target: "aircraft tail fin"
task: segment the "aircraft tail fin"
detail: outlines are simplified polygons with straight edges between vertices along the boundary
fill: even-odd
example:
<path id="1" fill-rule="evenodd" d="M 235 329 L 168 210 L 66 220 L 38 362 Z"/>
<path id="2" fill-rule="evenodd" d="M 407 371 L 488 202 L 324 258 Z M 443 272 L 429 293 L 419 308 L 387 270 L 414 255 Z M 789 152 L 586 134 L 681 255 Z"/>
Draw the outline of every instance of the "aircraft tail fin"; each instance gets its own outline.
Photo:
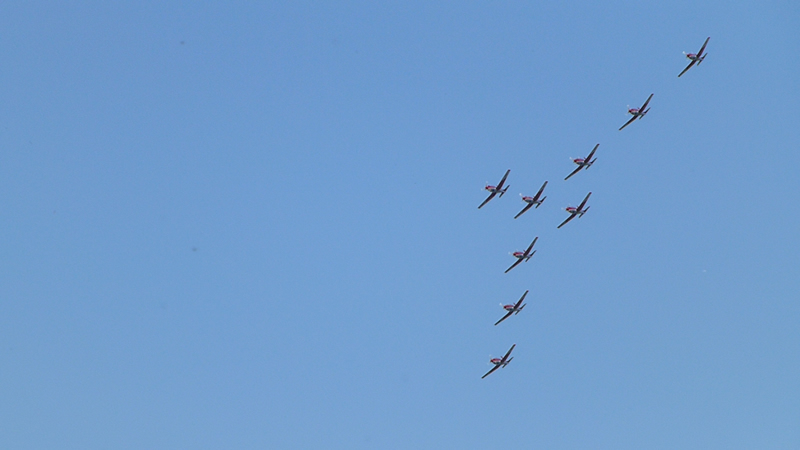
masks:
<path id="1" fill-rule="evenodd" d="M 547 197 L 548 196 L 544 196 L 536 205 L 535 208 L 538 208 L 541 204 Z"/>
<path id="2" fill-rule="evenodd" d="M 508 189 L 509 189 L 510 185 L 506 187 L 505 186 L 505 190 L 504 188 L 503 190 L 499 192 L 499 197 L 501 197 L 505 194 Z"/>
<path id="3" fill-rule="evenodd" d="M 583 211 L 582 213 L 581 211 L 580 217 L 582 217 L 590 208 L 590 206 L 586 207 Z"/>

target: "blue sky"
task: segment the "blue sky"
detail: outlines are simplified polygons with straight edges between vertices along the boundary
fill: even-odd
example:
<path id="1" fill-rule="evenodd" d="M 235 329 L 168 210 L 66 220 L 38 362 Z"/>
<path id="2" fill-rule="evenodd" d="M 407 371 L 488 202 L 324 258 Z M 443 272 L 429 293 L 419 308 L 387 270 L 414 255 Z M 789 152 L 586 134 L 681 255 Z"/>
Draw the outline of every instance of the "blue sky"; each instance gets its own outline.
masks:
<path id="1" fill-rule="evenodd" d="M 1 5 L 0 182 L 3 203 L 0 218 L 0 434 L 6 448 L 797 448 L 800 444 L 800 274 L 799 87 L 800 8 L 796 2 L 619 2 L 596 3 L 410 2 L 270 3 L 30 3 Z M 509 193 L 479 210 L 484 182 L 494 183 L 510 168 Z M 515 220 L 520 192 L 530 195 L 547 179 L 546 203 Z M 572 157 L 584 156 L 599 142 L 598 162 L 565 183 Z M 620 132 L 627 106 L 636 107 L 654 92 L 649 115 Z M 686 62 L 681 52 L 695 52 L 710 35 L 707 61 L 677 79 Z M 591 190 L 590 212 L 560 229 L 565 206 L 575 205 Z M 509 252 L 525 248 L 538 235 L 537 255 L 508 274 Z M 500 356 L 515 342 L 514 362 L 481 381 L 490 355 Z M 502 308 L 529 289 L 527 309 L 496 327 Z"/>

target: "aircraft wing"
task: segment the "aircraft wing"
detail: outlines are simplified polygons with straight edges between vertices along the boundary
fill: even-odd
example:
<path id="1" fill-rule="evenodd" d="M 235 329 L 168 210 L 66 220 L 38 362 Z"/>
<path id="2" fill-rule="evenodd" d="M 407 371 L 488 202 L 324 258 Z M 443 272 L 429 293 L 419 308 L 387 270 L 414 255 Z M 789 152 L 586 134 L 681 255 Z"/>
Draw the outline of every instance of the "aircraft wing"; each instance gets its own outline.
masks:
<path id="1" fill-rule="evenodd" d="M 501 190 L 510 172 L 510 169 L 508 169 L 501 180 L 498 184 L 496 189 L 499 191 Z"/>
<path id="2" fill-rule="evenodd" d="M 518 309 L 520 305 L 524 300 L 529 291 L 527 289 L 525 292 L 516 304 L 515 307 L 515 309 Z"/>
<path id="3" fill-rule="evenodd" d="M 529 203 L 513 218 L 516 219 L 528 210 L 533 206 L 533 203 Z"/>
<path id="4" fill-rule="evenodd" d="M 514 343 L 502 359 L 501 362 L 505 362 L 508 358 L 511 353 L 515 347 L 516 343 L 515 345 Z"/>
<path id="5" fill-rule="evenodd" d="M 499 320 L 494 324 L 495 326 L 497 325 L 506 319 L 513 314 L 513 311 L 510 311 Z"/>
<path id="6" fill-rule="evenodd" d="M 571 215 L 560 224 L 557 228 L 561 228 L 564 225 L 570 221 L 577 215 L 577 211 L 572 213 L 571 214 Z"/>
<path id="7" fill-rule="evenodd" d="M 619 128 L 620 131 L 626 127 L 635 120 L 639 116 L 634 115 L 633 117 L 626 122 L 623 126 Z"/>
<path id="8" fill-rule="evenodd" d="M 493 192 L 479 205 L 478 209 L 479 209 L 491 200 L 497 193 L 497 191 L 494 192 Z"/>
<path id="9" fill-rule="evenodd" d="M 697 54 L 697 57 L 703 56 L 702 55 L 710 39 L 708 36 L 701 48 Z"/>
<path id="10" fill-rule="evenodd" d="M 545 188 L 548 182 L 546 180 L 543 185 L 542 185 L 540 189 L 534 197 L 534 201 L 538 201 L 540 196 Z"/>
<path id="11" fill-rule="evenodd" d="M 680 77 L 687 71 L 697 62 L 696 60 L 692 60 L 687 66 L 678 76 L 679 77 Z"/>
<path id="12" fill-rule="evenodd" d="M 653 93 L 650 94 L 650 95 L 643 105 L 640 109 L 639 111 L 642 112 L 646 112 L 647 105 L 648 105 L 650 101 L 653 96 Z"/>
<path id="13" fill-rule="evenodd" d="M 567 180 L 575 174 L 579 172 L 580 170 L 584 168 L 584 166 L 582 165 L 578 165 L 578 167 L 565 178 L 565 182 Z M 632 118 L 631 122 L 633 120 Z M 624 129 L 624 126 L 623 127 Z"/>
<path id="14" fill-rule="evenodd" d="M 482 379 L 486 377 L 492 373 L 500 367 L 502 367 L 498 364 L 496 365 L 484 375 L 483 374 Z"/>
<path id="15" fill-rule="evenodd" d="M 511 265 L 504 273 L 507 273 L 522 262 L 524 258 L 523 257 L 519 257 L 516 262 Z"/>
<path id="16" fill-rule="evenodd" d="M 596 151 L 599 146 L 599 142 L 593 149 L 590 153 L 585 160 L 587 162 L 591 162 L 592 158 Z"/>
<path id="17" fill-rule="evenodd" d="M 528 256 L 530 253 L 530 252 L 537 241 L 538 240 L 538 236 L 537 236 L 526 250 L 524 254 L 524 256 Z"/>
<path id="18" fill-rule="evenodd" d="M 591 194 L 591 192 L 589 192 L 585 198 L 578 207 L 576 211 L 582 211 L 583 209 L 583 205 L 584 207 L 586 203 Z"/>

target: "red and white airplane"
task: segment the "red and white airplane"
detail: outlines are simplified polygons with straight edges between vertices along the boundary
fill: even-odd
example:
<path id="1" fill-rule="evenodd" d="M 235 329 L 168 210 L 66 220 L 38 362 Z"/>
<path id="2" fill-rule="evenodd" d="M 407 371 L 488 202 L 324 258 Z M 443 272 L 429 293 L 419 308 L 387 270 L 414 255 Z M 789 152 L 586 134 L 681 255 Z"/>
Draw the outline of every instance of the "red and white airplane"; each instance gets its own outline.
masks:
<path id="1" fill-rule="evenodd" d="M 492 199 L 495 195 L 499 193 L 501 198 L 510 186 L 508 186 L 503 190 L 503 186 L 510 172 L 510 168 L 505 174 L 497 186 L 488 185 L 483 189 L 490 192 L 490 195 L 479 205 L 478 209 L 479 209 Z"/>
<path id="2" fill-rule="evenodd" d="M 536 195 L 532 197 L 528 196 L 524 196 L 520 194 L 523 202 L 528 204 L 513 218 L 515 219 L 519 217 L 533 206 L 535 205 L 536 208 L 538 208 L 546 198 L 546 196 L 539 199 L 542 193 L 547 184 L 546 180 Z"/>
<path id="3" fill-rule="evenodd" d="M 499 368 L 504 367 L 510 363 L 513 357 L 509 358 L 509 356 L 515 347 L 516 344 L 513 344 L 506 354 L 501 358 L 491 358 L 489 362 L 495 366 L 484 375 L 483 374 L 482 379 L 486 377 L 492 373 Z"/>
<path id="4" fill-rule="evenodd" d="M 581 217 L 587 212 L 590 207 L 587 206 L 584 210 L 584 207 L 588 199 L 591 194 L 590 191 L 578 207 L 567 207 L 565 210 L 571 215 L 556 228 L 560 228 L 567 223 L 577 216 Z"/>
<path id="5" fill-rule="evenodd" d="M 638 118 L 639 119 L 643 118 L 647 113 L 650 109 L 646 109 L 649 102 L 653 96 L 652 92 L 646 101 L 641 108 L 632 108 L 628 109 L 628 113 L 634 116 L 619 129 L 620 131 L 631 123 Z"/>
<path id="6" fill-rule="evenodd" d="M 536 251 L 531 251 L 538 239 L 538 235 L 524 252 L 516 251 L 510 254 L 518 260 L 510 266 L 504 273 L 508 273 L 512 269 L 522 262 L 527 261 L 531 258 Z"/>
<path id="7" fill-rule="evenodd" d="M 708 37 L 705 41 L 698 53 L 694 54 L 694 53 L 684 53 L 689 60 L 691 61 L 688 65 L 677 77 L 680 77 L 687 71 L 696 63 L 698 64 L 702 63 L 707 54 L 704 55 L 703 53 L 711 37 Z"/>
<path id="8" fill-rule="evenodd" d="M 527 305 L 522 303 L 529 291 L 527 289 L 523 295 L 516 304 L 510 304 L 501 306 L 508 312 L 499 320 L 495 324 L 495 326 L 502 322 L 513 314 L 518 314 Z"/>
<path id="9" fill-rule="evenodd" d="M 596 157 L 593 161 L 592 157 L 599 146 L 599 142 L 586 158 L 576 158 L 572 160 L 578 167 L 571 173 L 565 178 L 565 181 L 577 173 L 582 169 L 588 169 L 596 161 Z"/>

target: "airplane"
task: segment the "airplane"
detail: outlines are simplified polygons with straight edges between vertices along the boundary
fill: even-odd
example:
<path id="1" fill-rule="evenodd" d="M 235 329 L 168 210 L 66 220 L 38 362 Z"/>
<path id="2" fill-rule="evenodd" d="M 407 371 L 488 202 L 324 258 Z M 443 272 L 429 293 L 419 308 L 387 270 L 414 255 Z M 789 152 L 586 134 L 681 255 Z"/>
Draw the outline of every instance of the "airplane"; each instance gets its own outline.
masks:
<path id="1" fill-rule="evenodd" d="M 653 95 L 652 92 L 646 101 L 641 108 L 629 108 L 628 113 L 634 116 L 619 129 L 620 131 L 631 123 L 638 118 L 639 119 L 645 116 L 649 109 L 645 109 L 647 106 Z"/>
<path id="2" fill-rule="evenodd" d="M 513 344 L 506 354 L 501 358 L 494 358 L 490 359 L 490 363 L 495 366 L 484 375 L 483 374 L 482 379 L 486 377 L 499 368 L 504 367 L 510 363 L 513 357 L 509 358 L 509 356 L 515 347 L 516 344 Z"/>
<path id="3" fill-rule="evenodd" d="M 567 223 L 577 216 L 581 217 L 587 212 L 590 207 L 583 208 L 592 192 L 589 192 L 587 195 L 577 208 L 575 207 L 567 207 L 566 210 L 571 215 L 565 220 L 556 228 L 560 228 Z"/>
<path id="4" fill-rule="evenodd" d="M 510 266 L 504 273 L 508 273 L 512 269 L 522 262 L 530 259 L 536 251 L 531 252 L 531 250 L 537 241 L 538 239 L 538 235 L 524 252 L 516 251 L 511 254 L 518 260 Z"/>
<path id="5" fill-rule="evenodd" d="M 576 158 L 572 161 L 579 166 L 565 178 L 565 181 L 574 175 L 582 169 L 588 169 L 596 161 L 596 157 L 593 161 L 592 159 L 593 155 L 599 146 L 599 142 L 586 158 Z"/>
<path id="6" fill-rule="evenodd" d="M 534 205 L 538 208 L 546 198 L 546 196 L 540 199 L 539 198 L 547 184 L 546 180 L 534 197 L 524 196 L 520 194 L 523 202 L 528 204 L 513 218 L 516 219 L 524 213 Z"/>
<path id="7" fill-rule="evenodd" d="M 691 61 L 687 67 L 677 76 L 680 77 L 687 71 L 696 63 L 698 64 L 702 63 L 704 59 L 707 55 L 702 55 L 710 39 L 709 36 L 705 41 L 698 53 L 695 54 L 691 53 L 686 54 L 684 51 L 684 53 L 689 60 Z"/>
<path id="8" fill-rule="evenodd" d="M 503 308 L 509 312 L 505 315 L 499 320 L 495 324 L 495 326 L 502 322 L 513 314 L 517 314 L 527 305 L 522 303 L 529 291 L 527 289 L 525 292 L 516 304 L 503 305 Z"/>
<path id="9" fill-rule="evenodd" d="M 479 205 L 478 209 L 479 209 L 492 199 L 495 195 L 499 193 L 501 198 L 510 186 L 508 186 L 503 190 L 503 186 L 510 172 L 510 168 L 505 174 L 498 185 L 496 186 L 489 185 L 485 186 L 484 190 L 491 192 L 489 196 Z"/>

